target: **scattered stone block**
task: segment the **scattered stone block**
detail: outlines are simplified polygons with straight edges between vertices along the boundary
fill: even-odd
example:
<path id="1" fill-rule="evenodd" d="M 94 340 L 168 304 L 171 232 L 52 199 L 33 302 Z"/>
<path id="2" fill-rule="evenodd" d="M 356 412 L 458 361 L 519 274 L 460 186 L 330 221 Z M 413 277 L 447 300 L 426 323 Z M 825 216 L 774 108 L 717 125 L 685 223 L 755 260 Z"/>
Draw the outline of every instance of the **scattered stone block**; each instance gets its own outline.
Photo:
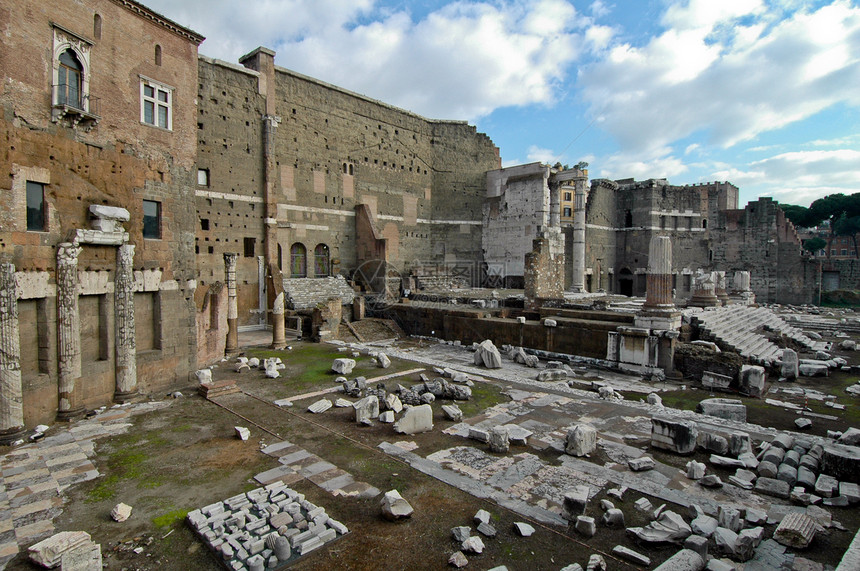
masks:
<path id="1" fill-rule="evenodd" d="M 28 549 L 29 558 L 34 562 L 44 567 L 51 568 L 56 567 L 60 565 L 64 553 L 74 550 L 92 543 L 90 535 L 83 531 L 69 531 L 58 533 L 31 546 Z"/>
<path id="2" fill-rule="evenodd" d="M 699 447 L 708 452 L 712 452 L 716 455 L 725 456 L 729 451 L 729 443 L 727 439 L 720 435 L 712 433 L 706 433 L 700 432 L 697 439 L 697 443 Z"/>
<path id="3" fill-rule="evenodd" d="M 713 398 L 702 400 L 696 407 L 696 411 L 702 414 L 715 417 L 738 422 L 746 422 L 746 407 L 740 399 Z"/>
<path id="4" fill-rule="evenodd" d="M 655 466 L 655 461 L 651 457 L 645 456 L 637 458 L 628 460 L 628 465 L 631 470 L 635 472 L 647 471 L 653 469 Z"/>
<path id="5" fill-rule="evenodd" d="M 510 446 L 510 442 L 507 428 L 503 426 L 495 426 L 490 429 L 488 443 L 491 451 L 497 453 L 508 453 Z"/>
<path id="6" fill-rule="evenodd" d="M 796 380 L 799 374 L 799 360 L 796 352 L 791 349 L 783 349 L 781 357 L 781 363 L 780 376 L 788 380 Z"/>
<path id="7" fill-rule="evenodd" d="M 684 549 L 691 550 L 699 554 L 703 560 L 707 560 L 708 550 L 708 539 L 699 535 L 692 535 L 684 540 Z"/>
<path id="8" fill-rule="evenodd" d="M 841 481 L 846 481 L 856 483 L 860 483 L 860 446 L 836 444 L 832 444 L 824 447 L 821 459 L 821 471 Z"/>
<path id="9" fill-rule="evenodd" d="M 495 528 L 489 523 L 482 522 L 477 525 L 477 531 L 483 535 L 491 538 L 496 536 L 497 532 Z"/>
<path id="10" fill-rule="evenodd" d="M 666 510 L 662 512 L 657 520 L 650 523 L 645 527 L 632 527 L 627 529 L 627 533 L 642 541 L 649 543 L 656 543 L 677 542 L 682 541 L 692 534 L 692 529 L 679 514 L 670 510 Z"/>
<path id="11" fill-rule="evenodd" d="M 411 407 L 405 411 L 403 415 L 394 425 L 395 432 L 409 434 L 414 434 L 429 431 L 433 429 L 432 414 L 432 410 L 431 406 L 427 404 Z"/>
<path id="12" fill-rule="evenodd" d="M 355 366 L 357 362 L 353 359 L 345 358 L 337 358 L 333 360 L 332 367 L 332 371 L 338 374 L 343 375 L 347 375 L 351 373 Z"/>
<path id="13" fill-rule="evenodd" d="M 576 517 L 576 522 L 574 527 L 577 532 L 587 537 L 593 537 L 596 532 L 596 524 L 594 518 L 587 516 L 581 515 Z"/>
<path id="14" fill-rule="evenodd" d="M 250 437 L 250 430 L 245 427 L 235 426 L 234 428 L 237 438 L 243 441 L 247 441 Z"/>
<path id="15" fill-rule="evenodd" d="M 397 490 L 392 490 L 385 493 L 381 501 L 382 514 L 384 518 L 393 521 L 405 518 L 411 517 L 414 511 L 412 507 L 400 494 Z"/>
<path id="16" fill-rule="evenodd" d="M 372 419 L 379 417 L 380 411 L 379 400 L 376 395 L 369 395 L 356 402 L 352 405 L 355 410 L 355 418 L 357 423 L 365 425 L 369 425 Z"/>
<path id="17" fill-rule="evenodd" d="M 378 417 L 380 422 L 385 423 L 395 423 L 395 415 L 393 411 L 389 410 L 382 413 Z"/>
<path id="18" fill-rule="evenodd" d="M 474 427 L 470 427 L 468 437 L 471 439 L 486 443 L 489 439 L 489 432 L 485 430 L 479 429 Z"/>
<path id="19" fill-rule="evenodd" d="M 591 554 L 589 557 L 589 561 L 587 562 L 586 571 L 607 571 L 607 565 L 605 559 L 601 555 L 597 554 Z"/>
<path id="20" fill-rule="evenodd" d="M 623 511 L 617 508 L 615 508 L 604 513 L 602 517 L 602 522 L 604 526 L 611 528 L 621 528 L 625 527 L 625 523 Z"/>
<path id="21" fill-rule="evenodd" d="M 764 393 L 765 381 L 766 377 L 764 368 L 756 365 L 743 365 L 741 369 L 739 387 L 741 392 L 753 397 L 759 397 Z"/>
<path id="22" fill-rule="evenodd" d="M 756 481 L 754 490 L 759 493 L 785 499 L 789 499 L 791 487 L 787 482 L 781 480 L 765 477 L 759 477 Z"/>
<path id="23" fill-rule="evenodd" d="M 319 414 L 324 412 L 332 408 L 333 404 L 330 400 L 326 399 L 320 399 L 314 403 L 309 406 L 307 410 L 312 413 Z"/>
<path id="24" fill-rule="evenodd" d="M 640 511 L 646 512 L 650 512 L 653 508 L 652 504 L 648 498 L 642 497 L 634 502 L 634 507 Z"/>
<path id="25" fill-rule="evenodd" d="M 742 526 L 741 512 L 736 508 L 730 506 L 720 505 L 718 513 L 718 526 L 729 529 L 737 533 L 741 530 Z"/>
<path id="26" fill-rule="evenodd" d="M 196 370 L 195 375 L 199 384 L 212 384 L 212 373 L 211 369 L 205 368 L 207 369 Z"/>
<path id="27" fill-rule="evenodd" d="M 586 456 L 595 450 L 597 445 L 597 432 L 594 427 L 586 424 L 578 424 L 568 430 L 565 449 L 565 453 L 579 457 Z"/>
<path id="28" fill-rule="evenodd" d="M 527 523 L 521 522 L 516 522 L 512 525 L 517 534 L 523 537 L 528 537 L 532 535 L 535 531 L 534 527 Z"/>
<path id="29" fill-rule="evenodd" d="M 621 545 L 617 545 L 612 549 L 612 553 L 617 556 L 638 565 L 647 567 L 650 566 L 651 562 L 650 558 Z"/>
<path id="30" fill-rule="evenodd" d="M 692 520 L 690 526 L 693 532 L 698 535 L 703 537 L 708 538 L 715 532 L 719 524 L 716 518 L 702 514 Z"/>
<path id="31" fill-rule="evenodd" d="M 335 400 L 334 406 L 340 408 L 344 408 L 353 406 L 353 402 L 342 398 L 339 398 Z"/>
<path id="32" fill-rule="evenodd" d="M 579 485 L 572 489 L 565 491 L 562 506 L 562 513 L 564 517 L 570 521 L 574 520 L 579 516 L 584 514 L 588 500 L 590 489 L 588 485 Z"/>
<path id="33" fill-rule="evenodd" d="M 385 354 L 380 352 L 376 355 L 376 360 L 379 367 L 384 369 L 390 367 L 391 361 Z"/>
<path id="34" fill-rule="evenodd" d="M 698 429 L 695 423 L 691 421 L 676 421 L 668 419 L 654 417 L 652 421 L 651 445 L 657 448 L 668 450 L 680 454 L 685 455 L 692 454 L 695 450 L 698 434 Z"/>
<path id="35" fill-rule="evenodd" d="M 459 526 L 451 529 L 452 535 L 455 541 L 462 543 L 471 536 L 471 528 L 467 526 Z"/>
<path id="36" fill-rule="evenodd" d="M 132 507 L 124 503 L 120 503 L 115 506 L 111 512 L 111 516 L 114 521 L 123 522 L 127 520 L 130 516 L 132 512 Z"/>
<path id="37" fill-rule="evenodd" d="M 708 488 L 720 488 L 724 485 L 722 481 L 718 476 L 713 474 L 709 474 L 700 479 L 698 482 L 701 486 Z"/>
<path id="38" fill-rule="evenodd" d="M 855 504 L 860 503 L 860 485 L 850 482 L 839 482 L 839 492 L 840 496 L 845 497 L 850 504 Z"/>
<path id="39" fill-rule="evenodd" d="M 705 560 L 700 554 L 693 550 L 689 549 L 682 549 L 668 559 L 653 571 L 702 571 L 705 567 Z"/>
<path id="40" fill-rule="evenodd" d="M 446 417 L 450 420 L 454 422 L 461 422 L 463 418 L 463 414 L 460 408 L 456 405 L 442 405 L 442 410 Z"/>
<path id="41" fill-rule="evenodd" d="M 816 481 L 814 489 L 816 494 L 824 498 L 828 498 L 833 496 L 838 488 L 839 481 L 837 479 L 829 475 L 825 474 L 820 474 Z"/>
<path id="42" fill-rule="evenodd" d="M 797 469 L 783 462 L 778 468 L 777 479 L 787 482 L 789 486 L 793 486 L 797 479 Z"/>
<path id="43" fill-rule="evenodd" d="M 791 512 L 784 517 L 774 532 L 773 539 L 779 543 L 788 547 L 799 549 L 807 548 L 815 536 L 817 529 L 817 525 L 813 519 L 806 514 L 795 512 Z"/>
<path id="44" fill-rule="evenodd" d="M 462 552 L 469 552 L 479 554 L 483 552 L 485 546 L 482 540 L 479 536 L 470 536 L 462 542 L 461 547 Z"/>
<path id="45" fill-rule="evenodd" d="M 485 340 L 479 344 L 474 356 L 474 365 L 482 365 L 490 369 L 497 369 L 502 367 L 502 362 L 500 353 L 491 340 Z"/>
<path id="46" fill-rule="evenodd" d="M 458 568 L 463 568 L 468 564 L 468 560 L 462 552 L 463 551 L 457 551 L 451 555 L 448 561 L 449 565 Z"/>
<path id="47" fill-rule="evenodd" d="M 809 418 L 801 417 L 794 421 L 796 427 L 801 430 L 810 428 L 812 426 L 812 422 Z"/>
<path id="48" fill-rule="evenodd" d="M 475 516 L 472 518 L 476 525 L 483 523 L 489 523 L 491 519 L 491 514 L 487 511 L 482 509 L 475 513 Z"/>

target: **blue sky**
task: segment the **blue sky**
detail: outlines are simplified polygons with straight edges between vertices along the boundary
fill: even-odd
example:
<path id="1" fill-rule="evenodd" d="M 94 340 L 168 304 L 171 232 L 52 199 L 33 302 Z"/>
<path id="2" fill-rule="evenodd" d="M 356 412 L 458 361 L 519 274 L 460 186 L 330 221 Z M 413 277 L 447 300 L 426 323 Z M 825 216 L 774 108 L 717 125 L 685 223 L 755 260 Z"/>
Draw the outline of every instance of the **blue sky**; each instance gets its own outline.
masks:
<path id="1" fill-rule="evenodd" d="M 410 110 L 430 118 L 469 120 L 498 144 L 504 166 L 534 161 L 573 163 L 588 161 L 591 178 L 667 178 L 675 185 L 725 179 L 741 187 L 740 205 L 766 195 L 784 203 L 805 204 L 825 194 L 860 192 L 860 7 L 856 0 L 462 0 L 255 0 L 142 0 L 147 6 L 207 36 L 199 52 L 232 62 L 261 44 L 277 51 L 276 64 Z"/>

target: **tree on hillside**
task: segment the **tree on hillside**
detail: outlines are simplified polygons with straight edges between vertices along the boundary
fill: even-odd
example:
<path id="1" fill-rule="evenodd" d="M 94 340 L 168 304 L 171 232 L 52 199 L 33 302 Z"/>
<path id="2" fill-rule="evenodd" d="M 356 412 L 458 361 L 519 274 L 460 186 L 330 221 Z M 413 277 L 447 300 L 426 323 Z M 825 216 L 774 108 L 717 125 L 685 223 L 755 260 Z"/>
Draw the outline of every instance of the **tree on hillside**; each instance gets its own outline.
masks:
<path id="1" fill-rule="evenodd" d="M 856 234 L 860 231 L 860 192 L 849 195 L 839 193 L 823 197 L 814 201 L 809 208 L 795 205 L 780 205 L 786 216 L 795 226 L 810 228 L 827 221 L 830 229 L 827 252 L 828 258 L 830 254 L 829 244 L 835 236 L 850 236 L 857 252 Z"/>

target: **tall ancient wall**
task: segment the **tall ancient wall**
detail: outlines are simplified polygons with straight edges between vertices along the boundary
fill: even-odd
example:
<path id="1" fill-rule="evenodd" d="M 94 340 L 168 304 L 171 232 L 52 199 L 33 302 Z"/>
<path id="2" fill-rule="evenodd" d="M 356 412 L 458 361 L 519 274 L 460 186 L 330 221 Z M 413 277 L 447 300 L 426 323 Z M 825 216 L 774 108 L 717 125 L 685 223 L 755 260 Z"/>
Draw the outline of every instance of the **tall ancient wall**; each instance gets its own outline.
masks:
<path id="1" fill-rule="evenodd" d="M 24 416 L 27 426 L 54 420 L 65 399 L 88 409 L 108 403 L 119 390 L 131 350 L 138 392 L 159 391 L 187 380 L 188 371 L 195 367 L 196 339 L 192 298 L 196 276 L 193 243 L 195 220 L 193 176 L 196 157 L 196 50 L 201 37 L 134 4 L 125 6 L 102 0 L 50 3 L 30 1 L 3 13 L 0 67 L 3 71 L 0 170 L 7 173 L 0 185 L 0 257 L 14 264 L 18 286 L 18 317 L 21 333 Z M 171 94 L 172 129 L 160 128 L 142 123 L 141 94 L 144 79 L 167 87 Z M 53 93 L 59 54 L 72 49 L 82 66 L 81 98 L 63 107 Z M 91 230 L 90 205 L 118 207 L 127 210 L 131 219 L 121 223 L 128 235 Z M 43 184 L 45 226 L 27 230 L 27 182 Z M 79 244 L 68 281 L 58 284 L 58 255 L 60 244 L 71 240 Z M 159 238 L 143 239 L 143 200 L 160 204 Z M 118 245 L 134 246 L 128 275 L 133 292 L 119 298 L 117 279 L 123 270 L 118 259 Z M 130 308 L 128 297 L 133 298 L 134 344 L 126 329 Z M 72 396 L 61 397 L 65 381 L 74 385 Z M 57 330 L 59 321 L 76 325 L 65 334 Z M 63 287 L 66 301 L 76 300 L 76 307 L 57 303 Z M 76 311 L 76 320 L 65 319 L 68 311 Z M 172 316 L 168 325 L 160 317 Z"/>
<path id="2" fill-rule="evenodd" d="M 288 278 L 294 274 L 290 253 L 294 246 L 306 252 L 306 275 L 314 277 L 314 249 L 325 246 L 330 256 L 326 272 L 351 275 L 361 263 L 374 264 L 357 256 L 356 205 L 366 206 L 376 234 L 384 240 L 386 258 L 401 274 L 424 265 L 462 264 L 472 268 L 480 267 L 481 206 L 485 171 L 498 166 L 498 151 L 489 139 L 466 123 L 429 120 L 409 112 L 273 65 L 273 52 L 260 48 L 242 60 L 249 69 L 203 57 L 199 58 L 199 168 L 209 170 L 209 187 L 197 189 L 199 217 L 208 220 L 208 231 L 198 227 L 197 242 L 202 281 L 223 280 L 223 254 L 229 250 L 240 254 L 237 270 L 239 326 L 260 324 L 258 258 L 245 255 L 245 241 L 256 243 L 255 256 L 266 256 L 267 250 Z M 264 115 L 276 117 L 267 156 Z M 267 225 L 276 244 L 264 247 Z"/>
<path id="3" fill-rule="evenodd" d="M 718 269 L 751 271 L 751 287 L 758 303 L 817 303 L 821 276 L 820 262 L 803 253 L 801 242 L 793 225 L 772 198 L 761 198 L 757 201 L 751 202 L 742 210 L 728 210 L 723 213 L 713 241 L 714 263 Z"/>

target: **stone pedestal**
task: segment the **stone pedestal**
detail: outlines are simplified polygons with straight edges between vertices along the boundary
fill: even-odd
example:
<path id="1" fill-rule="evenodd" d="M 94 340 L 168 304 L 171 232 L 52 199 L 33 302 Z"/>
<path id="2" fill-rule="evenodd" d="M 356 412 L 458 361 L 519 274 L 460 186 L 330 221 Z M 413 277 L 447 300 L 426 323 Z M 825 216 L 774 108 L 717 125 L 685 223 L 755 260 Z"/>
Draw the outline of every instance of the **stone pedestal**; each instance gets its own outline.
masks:
<path id="1" fill-rule="evenodd" d="M 728 304 L 730 300 L 727 290 L 726 275 L 726 271 L 717 271 L 712 273 L 715 284 L 715 294 L 723 306 Z"/>
<path id="2" fill-rule="evenodd" d="M 117 268 L 115 282 L 114 300 L 115 310 L 115 324 L 116 384 L 114 400 L 120 403 L 129 401 L 138 394 L 136 371 L 136 351 L 134 305 L 134 282 L 133 269 L 134 245 L 121 245 L 117 251 Z"/>
<path id="3" fill-rule="evenodd" d="M 527 309 L 537 309 L 549 303 L 562 304 L 564 297 L 564 261 L 562 255 L 556 255 L 553 251 L 551 239 L 543 235 L 533 241 L 533 250 L 525 256 L 524 285 L 525 305 Z"/>
<path id="4" fill-rule="evenodd" d="M 678 330 L 681 325 L 681 314 L 675 309 L 672 291 L 672 250 L 671 239 L 667 236 L 653 236 L 649 245 L 649 257 L 647 279 L 646 301 L 642 309 L 635 318 L 635 326 L 655 330 Z"/>
<path id="5" fill-rule="evenodd" d="M 20 340 L 16 291 L 15 268 L 12 263 L 2 263 L 0 267 L 0 444 L 8 444 L 20 438 L 24 431 L 22 380 L 20 362 Z"/>
<path id="6" fill-rule="evenodd" d="M 226 281 L 228 292 L 227 323 L 228 327 L 225 351 L 227 353 L 232 353 L 238 351 L 238 312 L 237 295 L 236 266 L 238 254 L 234 253 L 224 253 Z"/>
<path id="7" fill-rule="evenodd" d="M 81 372 L 80 321 L 78 302 L 79 290 L 77 270 L 78 266 L 78 257 L 82 248 L 74 243 L 60 243 L 57 252 L 57 266 L 56 279 L 57 287 L 58 373 L 58 390 L 59 394 L 58 411 L 58 420 L 67 420 L 81 416 L 84 412 L 80 387 L 78 382 Z"/>
<path id="8" fill-rule="evenodd" d="M 729 297 L 734 303 L 739 303 L 745 305 L 753 305 L 755 302 L 755 293 L 750 289 L 751 279 L 750 271 L 735 271 L 733 278 L 733 287 Z"/>
<path id="9" fill-rule="evenodd" d="M 687 306 L 702 307 L 716 307 L 722 305 L 719 299 L 715 294 L 715 284 L 711 273 L 703 273 L 701 272 L 696 275 L 693 295 Z"/>

